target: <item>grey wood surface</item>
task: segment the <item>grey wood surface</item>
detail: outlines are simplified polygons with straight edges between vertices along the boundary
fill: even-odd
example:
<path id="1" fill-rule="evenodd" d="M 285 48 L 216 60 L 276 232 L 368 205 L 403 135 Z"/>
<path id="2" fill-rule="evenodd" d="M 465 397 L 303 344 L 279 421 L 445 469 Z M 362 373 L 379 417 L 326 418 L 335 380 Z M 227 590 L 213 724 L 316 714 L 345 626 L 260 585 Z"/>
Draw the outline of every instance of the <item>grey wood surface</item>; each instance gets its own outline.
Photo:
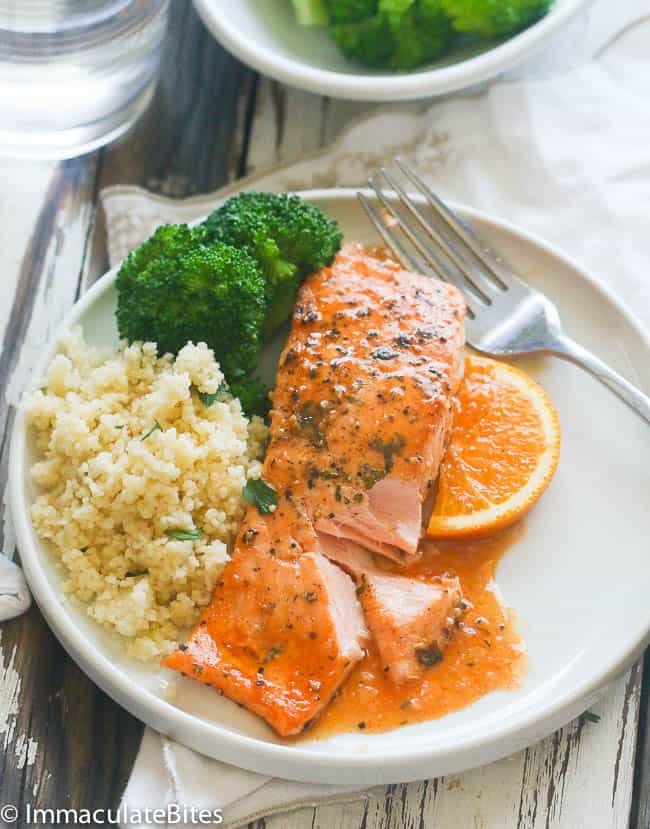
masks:
<path id="1" fill-rule="evenodd" d="M 185 1 L 173 3 L 170 34 L 161 82 L 153 107 L 134 132 L 117 145 L 69 162 L 45 164 L 0 163 L 1 247 L 5 250 L 0 326 L 0 385 L 5 391 L 0 406 L 0 487 L 5 491 L 9 437 L 17 396 L 29 373 L 30 362 L 74 300 L 106 269 L 106 255 L 98 192 L 109 183 L 135 183 L 178 197 L 211 190 L 248 172 L 300 158 L 332 141 L 346 124 L 370 107 L 301 93 L 264 80 L 236 62 L 211 39 Z M 581 719 L 541 743 L 498 764 L 447 779 L 387 788 L 385 796 L 364 802 L 305 810 L 265 821 L 269 829 L 319 827 L 323 829 L 405 829 L 409 827 L 568 827 L 650 827 L 650 731 L 646 723 L 650 669 L 647 665 L 642 689 L 643 668 L 639 667 L 617 682 L 595 710 L 603 716 L 597 723 Z M 64 653 L 35 607 L 26 616 L 0 626 L 0 803 L 57 808 L 116 808 L 138 747 L 142 726 L 97 689 Z M 12 525 L 3 500 L 0 504 L 3 549 L 13 548 Z"/>

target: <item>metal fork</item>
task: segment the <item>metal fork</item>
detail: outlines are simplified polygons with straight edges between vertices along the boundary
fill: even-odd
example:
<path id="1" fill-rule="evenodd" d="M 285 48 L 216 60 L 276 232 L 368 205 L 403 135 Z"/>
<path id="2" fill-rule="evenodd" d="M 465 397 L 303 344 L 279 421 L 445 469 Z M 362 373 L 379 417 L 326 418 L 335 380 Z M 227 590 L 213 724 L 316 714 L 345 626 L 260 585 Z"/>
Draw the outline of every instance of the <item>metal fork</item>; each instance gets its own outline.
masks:
<path id="1" fill-rule="evenodd" d="M 466 331 L 469 344 L 480 352 L 493 356 L 545 353 L 556 355 L 583 368 L 613 392 L 650 425 L 650 398 L 563 331 L 557 306 L 545 296 L 522 281 L 499 255 L 462 219 L 440 199 L 409 165 L 397 158 L 395 162 L 403 174 L 423 195 L 430 209 L 430 216 L 425 215 L 421 206 L 406 191 L 400 181 L 383 167 L 368 182 L 384 211 L 379 211 L 363 193 L 358 193 L 358 198 L 383 240 L 406 268 L 435 275 L 454 285 L 464 293 L 468 308 Z M 379 182 L 380 176 L 397 196 L 400 209 L 386 193 Z"/>

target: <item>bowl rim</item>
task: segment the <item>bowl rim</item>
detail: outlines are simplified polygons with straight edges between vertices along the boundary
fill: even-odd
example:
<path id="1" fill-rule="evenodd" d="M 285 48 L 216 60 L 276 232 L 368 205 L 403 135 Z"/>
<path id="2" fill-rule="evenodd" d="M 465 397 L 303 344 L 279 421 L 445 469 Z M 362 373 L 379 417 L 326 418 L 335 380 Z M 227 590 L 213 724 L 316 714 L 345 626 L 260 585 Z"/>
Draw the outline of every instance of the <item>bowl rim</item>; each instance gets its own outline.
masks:
<path id="1" fill-rule="evenodd" d="M 195 8 L 206 26 L 220 43 L 240 60 L 258 71 L 286 84 L 317 94 L 351 100 L 380 102 L 410 100 L 453 92 L 479 83 L 511 68 L 538 48 L 593 0 L 567 0 L 563 5 L 554 7 L 545 17 L 498 45 L 479 55 L 448 66 L 401 74 L 356 74 L 323 69 L 309 65 L 243 38 L 232 20 L 216 0 L 193 0 Z"/>
<path id="2" fill-rule="evenodd" d="M 650 605 L 643 623 L 628 628 L 615 657 L 581 681 L 554 693 L 545 703 L 510 712 L 508 726 L 504 729 L 498 711 L 488 715 L 477 737 L 476 733 L 448 739 L 441 744 L 375 751 L 371 754 L 338 747 L 319 752 L 318 743 L 293 745 L 266 741 L 205 720 L 179 708 L 141 685 L 123 670 L 114 666 L 107 654 L 97 649 L 66 612 L 58 585 L 51 583 L 39 561 L 37 545 L 32 542 L 32 531 L 24 485 L 26 440 L 25 395 L 33 388 L 56 351 L 60 336 L 79 320 L 88 307 L 112 287 L 119 265 L 105 273 L 64 317 L 36 365 L 18 406 L 12 433 L 9 466 L 9 503 L 24 572 L 36 601 L 50 627 L 70 656 L 98 686 L 129 712 L 153 728 L 206 755 L 255 772 L 305 782 L 350 784 L 351 776 L 367 785 L 404 782 L 463 771 L 507 756 L 552 733 L 586 709 L 603 693 L 607 684 L 639 657 L 650 637 Z M 468 219 L 514 235 L 541 254 L 558 258 L 597 294 L 618 311 L 650 356 L 650 334 L 610 289 L 555 246 L 499 217 L 454 202 L 450 205 Z M 307 200 L 356 201 L 357 188 L 331 188 L 297 192 Z M 372 192 L 362 191 L 371 199 Z"/>

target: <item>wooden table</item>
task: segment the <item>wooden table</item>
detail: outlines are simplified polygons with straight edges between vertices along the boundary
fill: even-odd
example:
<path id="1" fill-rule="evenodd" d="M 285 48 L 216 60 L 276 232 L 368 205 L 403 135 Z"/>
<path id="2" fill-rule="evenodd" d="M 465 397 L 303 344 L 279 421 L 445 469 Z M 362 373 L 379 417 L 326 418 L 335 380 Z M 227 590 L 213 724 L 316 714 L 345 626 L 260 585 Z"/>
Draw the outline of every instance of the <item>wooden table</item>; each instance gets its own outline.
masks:
<path id="1" fill-rule="evenodd" d="M 109 183 L 132 183 L 178 197 L 211 190 L 248 173 L 298 158 L 332 141 L 348 121 L 371 107 L 296 92 L 254 75 L 215 44 L 186 3 L 174 3 L 171 30 L 160 87 L 153 108 L 132 134 L 116 146 L 62 163 L 23 163 L 0 160 L 0 248 L 2 259 L 0 386 L 6 392 L 0 405 L 0 483 L 6 488 L 9 441 L 17 397 L 26 382 L 36 356 L 72 303 L 106 268 L 105 242 L 97 193 Z M 650 677 L 650 659 L 646 658 L 645 678 L 642 663 L 615 683 L 593 711 L 602 717 L 598 723 L 584 717 L 519 755 L 469 773 L 407 786 L 391 786 L 380 801 L 310 809 L 266 820 L 269 829 L 319 827 L 329 829 L 437 827 L 597 829 L 650 826 L 650 735 L 646 723 Z M 60 648 L 35 607 L 26 616 L 0 626 L 0 804 L 89 808 L 116 807 L 138 747 L 142 726 L 94 686 Z M 11 520 L 3 501 L 0 505 L 4 550 L 14 549 Z"/>

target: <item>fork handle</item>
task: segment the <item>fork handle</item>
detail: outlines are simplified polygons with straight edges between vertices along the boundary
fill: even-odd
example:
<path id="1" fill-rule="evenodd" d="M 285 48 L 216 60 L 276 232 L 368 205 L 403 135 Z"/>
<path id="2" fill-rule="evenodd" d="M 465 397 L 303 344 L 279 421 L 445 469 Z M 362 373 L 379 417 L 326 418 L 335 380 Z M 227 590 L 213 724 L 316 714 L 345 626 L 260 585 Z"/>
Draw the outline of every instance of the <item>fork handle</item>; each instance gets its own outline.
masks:
<path id="1" fill-rule="evenodd" d="M 588 350 L 565 335 L 562 335 L 553 350 L 557 355 L 578 365 L 590 373 L 604 385 L 618 396 L 625 404 L 650 425 L 650 398 Z"/>

